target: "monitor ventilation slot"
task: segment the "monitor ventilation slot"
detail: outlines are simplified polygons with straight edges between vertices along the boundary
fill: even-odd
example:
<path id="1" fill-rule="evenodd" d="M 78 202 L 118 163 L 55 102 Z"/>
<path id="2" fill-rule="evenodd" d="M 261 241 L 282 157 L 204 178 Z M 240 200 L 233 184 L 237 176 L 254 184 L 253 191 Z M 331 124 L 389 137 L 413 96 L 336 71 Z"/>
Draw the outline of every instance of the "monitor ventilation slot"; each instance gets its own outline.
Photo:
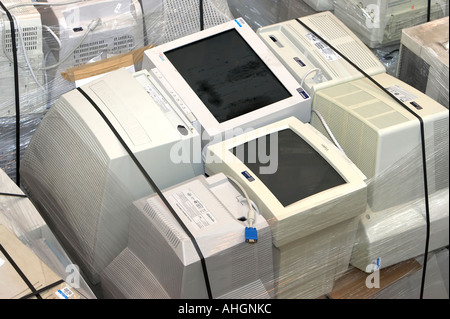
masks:
<path id="1" fill-rule="evenodd" d="M 159 229 L 162 235 L 166 238 L 168 242 L 172 247 L 177 248 L 180 243 L 180 238 L 182 237 L 171 221 L 168 221 L 167 218 L 162 215 L 160 210 L 159 205 L 155 204 L 152 200 L 148 200 L 146 204 L 143 209 L 147 216 L 154 221 L 155 227 Z"/>

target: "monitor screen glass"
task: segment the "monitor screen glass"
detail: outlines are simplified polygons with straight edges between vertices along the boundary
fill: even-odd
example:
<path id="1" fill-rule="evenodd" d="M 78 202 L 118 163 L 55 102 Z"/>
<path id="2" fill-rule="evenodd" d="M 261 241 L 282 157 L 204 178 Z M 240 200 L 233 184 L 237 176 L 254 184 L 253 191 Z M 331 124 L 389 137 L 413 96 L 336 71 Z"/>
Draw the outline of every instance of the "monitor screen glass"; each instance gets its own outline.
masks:
<path id="1" fill-rule="evenodd" d="M 280 131 L 270 134 L 240 145 L 230 150 L 236 157 L 248 167 L 252 174 L 256 175 L 278 200 L 283 206 L 287 206 L 298 201 L 320 192 L 334 187 L 346 183 L 339 173 L 316 151 L 296 133 L 290 129 L 285 129 Z M 272 170 L 266 170 L 270 165 Z M 266 171 L 260 170 L 265 167 Z"/>
<path id="2" fill-rule="evenodd" d="M 217 34 L 165 52 L 164 53 L 169 60 L 209 110 L 219 123 L 235 118 L 292 96 L 262 60 L 236 30 L 232 29 Z"/>

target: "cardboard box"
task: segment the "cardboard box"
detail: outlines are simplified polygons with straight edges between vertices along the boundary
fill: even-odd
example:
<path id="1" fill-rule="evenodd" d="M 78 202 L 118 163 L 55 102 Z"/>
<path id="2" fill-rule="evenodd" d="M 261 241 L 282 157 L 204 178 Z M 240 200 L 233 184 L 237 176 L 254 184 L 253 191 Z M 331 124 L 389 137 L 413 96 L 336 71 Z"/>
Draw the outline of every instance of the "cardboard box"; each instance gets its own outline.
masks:
<path id="1" fill-rule="evenodd" d="M 30 249 L 18 239 L 16 235 L 0 223 L 0 299 L 20 299 L 24 298 L 55 299 L 84 299 L 77 291 L 66 283 L 34 254 L 32 250 Z"/>

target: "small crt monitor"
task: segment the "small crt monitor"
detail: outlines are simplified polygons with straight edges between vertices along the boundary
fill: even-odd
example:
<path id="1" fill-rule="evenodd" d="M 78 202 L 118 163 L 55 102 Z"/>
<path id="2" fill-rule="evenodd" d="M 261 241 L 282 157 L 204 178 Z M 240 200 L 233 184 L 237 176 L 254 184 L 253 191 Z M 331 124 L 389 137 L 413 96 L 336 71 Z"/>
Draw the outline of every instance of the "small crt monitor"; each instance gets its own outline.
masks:
<path id="1" fill-rule="evenodd" d="M 236 179 L 246 190 L 272 228 L 274 245 L 278 247 L 359 215 L 365 211 L 367 200 L 365 176 L 361 172 L 343 153 L 324 136 L 311 126 L 293 117 L 285 119 L 209 146 L 205 153 L 205 171 L 208 175 L 221 172 Z"/>
<path id="2" fill-rule="evenodd" d="M 236 135 L 248 128 L 256 128 L 293 115 L 304 122 L 310 122 L 311 99 L 295 79 L 243 19 L 239 18 L 153 48 L 144 52 L 143 67 L 155 75 L 190 119 L 203 134 L 203 140 L 209 142 L 228 133 Z"/>

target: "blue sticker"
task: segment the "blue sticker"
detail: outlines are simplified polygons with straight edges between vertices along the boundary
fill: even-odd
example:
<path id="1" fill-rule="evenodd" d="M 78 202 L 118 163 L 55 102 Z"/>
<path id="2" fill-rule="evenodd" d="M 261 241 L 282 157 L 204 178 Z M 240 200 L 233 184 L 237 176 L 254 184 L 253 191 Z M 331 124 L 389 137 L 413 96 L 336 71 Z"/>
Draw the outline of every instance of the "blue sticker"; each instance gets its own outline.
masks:
<path id="1" fill-rule="evenodd" d="M 238 20 L 236 18 L 235 21 L 238 25 L 239 27 L 243 27 L 242 26 Z"/>
<path id="2" fill-rule="evenodd" d="M 68 299 L 68 296 L 63 293 L 62 290 L 58 290 L 58 292 L 63 298 Z"/>
<path id="3" fill-rule="evenodd" d="M 252 175 L 250 175 L 247 171 L 243 171 L 242 174 L 249 182 L 251 182 L 255 180 Z"/>
<path id="4" fill-rule="evenodd" d="M 307 65 L 297 57 L 294 57 L 294 59 L 301 67 L 305 67 Z"/>
<path id="5" fill-rule="evenodd" d="M 300 87 L 300 88 L 297 89 L 297 90 L 301 96 L 305 99 L 309 98 L 309 95 L 303 90 L 304 89 Z"/>

